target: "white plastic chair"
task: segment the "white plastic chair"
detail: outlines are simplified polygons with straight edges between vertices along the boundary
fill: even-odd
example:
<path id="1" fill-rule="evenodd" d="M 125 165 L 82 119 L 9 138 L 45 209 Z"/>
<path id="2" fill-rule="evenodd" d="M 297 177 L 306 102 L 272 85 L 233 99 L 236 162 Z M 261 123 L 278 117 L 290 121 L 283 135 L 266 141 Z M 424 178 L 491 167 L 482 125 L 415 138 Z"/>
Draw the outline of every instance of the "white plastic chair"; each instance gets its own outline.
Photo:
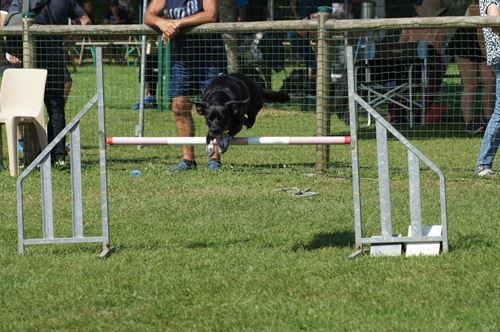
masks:
<path id="1" fill-rule="evenodd" d="M 0 124 L 5 124 L 7 136 L 10 176 L 18 176 L 18 153 L 17 149 L 18 133 L 18 124 L 31 123 L 35 125 L 38 138 L 42 149 L 47 145 L 46 125 L 44 113 L 44 94 L 47 75 L 47 70 L 43 69 L 8 69 L 4 71 L 0 91 Z"/>

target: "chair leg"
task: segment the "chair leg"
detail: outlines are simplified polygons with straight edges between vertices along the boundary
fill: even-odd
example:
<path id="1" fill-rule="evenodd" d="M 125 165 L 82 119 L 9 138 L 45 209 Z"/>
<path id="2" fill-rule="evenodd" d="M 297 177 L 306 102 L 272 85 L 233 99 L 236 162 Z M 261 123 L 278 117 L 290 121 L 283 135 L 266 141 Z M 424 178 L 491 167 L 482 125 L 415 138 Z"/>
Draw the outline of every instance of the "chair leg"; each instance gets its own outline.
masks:
<path id="1" fill-rule="evenodd" d="M 4 169 L 3 158 L 3 147 L 2 134 L 1 127 L 2 129 L 2 124 L 0 124 L 0 170 Z"/>
<path id="2" fill-rule="evenodd" d="M 37 122 L 34 123 L 36 130 L 40 145 L 40 149 L 43 150 L 48 144 L 47 133 L 44 127 Z"/>
<path id="3" fill-rule="evenodd" d="M 85 43 L 83 40 L 82 43 L 80 50 L 79 55 L 78 65 L 81 65 L 83 60 L 83 57 L 85 49 Z"/>
<path id="4" fill-rule="evenodd" d="M 17 138 L 17 123 L 13 122 L 7 122 L 6 125 L 7 141 L 8 145 L 9 163 L 9 170 L 11 176 L 18 176 L 18 161 Z"/>

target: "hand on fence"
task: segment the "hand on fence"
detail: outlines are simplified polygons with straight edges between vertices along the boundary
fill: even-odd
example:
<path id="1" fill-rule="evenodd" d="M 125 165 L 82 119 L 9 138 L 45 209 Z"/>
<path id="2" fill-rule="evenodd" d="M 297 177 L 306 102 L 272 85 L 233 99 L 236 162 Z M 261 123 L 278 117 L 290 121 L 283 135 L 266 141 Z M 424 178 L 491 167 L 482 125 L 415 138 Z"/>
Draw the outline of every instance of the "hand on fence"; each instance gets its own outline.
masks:
<path id="1" fill-rule="evenodd" d="M 179 29 L 179 25 L 177 21 L 175 20 L 166 19 L 162 19 L 158 24 L 158 27 L 162 33 L 162 38 L 164 42 L 168 42 L 175 34 L 178 30 Z"/>
<path id="2" fill-rule="evenodd" d="M 7 62 L 12 65 L 21 64 L 21 60 L 15 56 L 12 55 L 8 53 L 5 54 L 5 55 Z"/>

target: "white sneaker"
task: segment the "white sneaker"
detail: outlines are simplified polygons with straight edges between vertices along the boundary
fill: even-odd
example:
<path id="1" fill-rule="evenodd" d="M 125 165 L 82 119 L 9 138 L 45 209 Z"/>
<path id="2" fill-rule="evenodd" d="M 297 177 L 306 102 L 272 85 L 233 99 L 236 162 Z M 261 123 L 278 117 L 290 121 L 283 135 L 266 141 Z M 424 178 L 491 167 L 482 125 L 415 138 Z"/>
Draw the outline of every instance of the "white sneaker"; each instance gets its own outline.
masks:
<path id="1" fill-rule="evenodd" d="M 496 172 L 492 171 L 492 169 L 488 167 L 478 167 L 475 172 L 475 175 L 481 177 L 485 177 L 496 176 L 497 174 Z"/>

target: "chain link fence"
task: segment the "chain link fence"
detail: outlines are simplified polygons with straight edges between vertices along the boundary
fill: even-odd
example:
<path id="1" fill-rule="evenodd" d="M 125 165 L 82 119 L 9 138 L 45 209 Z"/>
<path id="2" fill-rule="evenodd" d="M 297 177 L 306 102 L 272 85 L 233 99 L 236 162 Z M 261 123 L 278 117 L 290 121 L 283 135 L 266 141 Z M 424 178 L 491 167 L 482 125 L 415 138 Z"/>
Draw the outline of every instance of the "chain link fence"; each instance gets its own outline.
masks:
<path id="1" fill-rule="evenodd" d="M 137 134 L 138 108 L 145 107 L 144 136 L 176 136 L 173 117 L 165 113 L 164 123 L 149 122 L 150 113 L 171 110 L 172 66 L 184 61 L 203 72 L 209 64 L 219 72 L 241 72 L 252 78 L 260 86 L 289 93 L 292 101 L 286 104 L 268 104 L 259 115 L 255 127 L 240 135 L 247 136 L 299 136 L 348 134 L 346 47 L 351 46 L 354 52 L 356 90 L 381 114 L 410 138 L 422 139 L 479 138 L 492 112 L 495 95 L 495 80 L 492 68 L 486 65 L 481 27 L 493 23 L 489 18 L 470 17 L 361 20 L 329 20 L 320 28 L 317 20 L 278 21 L 210 24 L 192 29 L 180 38 L 187 43 L 180 54 L 170 43 L 161 43 L 156 32 L 142 25 L 82 26 L 31 26 L 29 33 L 32 48 L 34 65 L 49 68 L 48 90 L 67 99 L 66 115 L 69 119 L 95 92 L 94 72 L 95 48 L 102 47 L 104 52 L 107 112 L 121 112 L 124 123 L 109 134 L 115 136 L 133 136 Z M 23 47 L 20 28 L 2 29 L 2 50 L 22 59 Z M 374 125 L 364 111 L 359 109 L 360 138 L 373 138 Z M 195 80 L 186 82 L 191 102 L 201 99 L 203 77 L 195 76 Z M 207 133 L 203 119 L 193 112 L 198 137 Z M 319 120 L 318 111 L 328 115 Z M 142 90 L 141 79 L 146 89 Z"/>

